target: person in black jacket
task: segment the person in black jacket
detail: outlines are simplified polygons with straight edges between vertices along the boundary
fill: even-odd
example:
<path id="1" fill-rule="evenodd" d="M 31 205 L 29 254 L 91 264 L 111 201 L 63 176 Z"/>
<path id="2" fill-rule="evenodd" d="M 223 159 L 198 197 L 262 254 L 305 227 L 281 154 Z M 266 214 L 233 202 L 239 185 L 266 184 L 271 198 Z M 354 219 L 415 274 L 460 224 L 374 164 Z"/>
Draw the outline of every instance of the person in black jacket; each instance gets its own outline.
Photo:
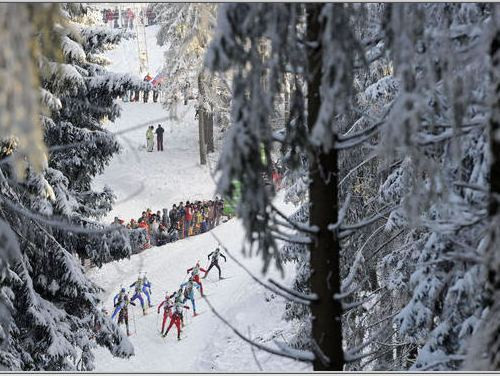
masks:
<path id="1" fill-rule="evenodd" d="M 163 151 L 163 136 L 164 130 L 161 125 L 162 124 L 158 124 L 158 126 L 155 132 L 157 136 L 157 147 L 158 151 Z"/>
<path id="2" fill-rule="evenodd" d="M 177 208 L 176 204 L 173 204 L 172 208 L 169 213 L 170 224 L 169 233 L 175 226 L 176 228 L 178 214 L 177 212 Z"/>
<path id="3" fill-rule="evenodd" d="M 208 259 L 211 260 L 210 266 L 209 267 L 205 273 L 204 277 L 202 278 L 206 278 L 209 272 L 214 266 L 218 269 L 219 273 L 219 279 L 222 279 L 221 274 L 221 269 L 218 262 L 219 256 L 223 257 L 225 262 L 227 262 L 227 260 L 225 256 L 221 253 L 219 248 L 216 248 L 216 250 L 212 252 L 208 255 Z"/>

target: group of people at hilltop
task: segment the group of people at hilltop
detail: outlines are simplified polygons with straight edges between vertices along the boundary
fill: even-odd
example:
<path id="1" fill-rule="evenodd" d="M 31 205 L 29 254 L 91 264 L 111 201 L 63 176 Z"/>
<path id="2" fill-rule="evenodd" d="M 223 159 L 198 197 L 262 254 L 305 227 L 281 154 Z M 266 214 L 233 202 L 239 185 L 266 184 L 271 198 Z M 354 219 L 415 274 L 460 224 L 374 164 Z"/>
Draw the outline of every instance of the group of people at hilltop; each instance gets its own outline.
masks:
<path id="1" fill-rule="evenodd" d="M 203 286 L 201 279 L 206 278 L 208 274 L 213 267 L 217 268 L 219 272 L 219 279 L 223 279 L 221 273 L 221 269 L 219 263 L 219 257 L 223 258 L 226 263 L 226 257 L 221 253 L 219 247 L 208 255 L 209 267 L 206 269 L 202 268 L 199 261 L 192 267 L 187 269 L 188 279 L 180 284 L 178 289 L 172 293 L 166 290 L 164 299 L 157 305 L 157 315 L 163 307 L 163 316 L 160 334 L 165 338 L 174 324 L 177 330 L 177 339 L 180 340 L 181 326 L 184 327 L 184 317 L 183 310 L 191 308 L 186 303 L 190 300 L 193 313 L 193 317 L 197 317 L 195 297 L 195 289 L 199 290 L 202 297 L 204 296 Z M 118 325 L 125 324 L 127 335 L 130 336 L 129 322 L 128 317 L 128 305 L 136 305 L 135 300 L 139 301 L 144 315 L 147 315 L 147 308 L 154 307 L 151 303 L 152 285 L 145 275 L 142 277 L 139 275 L 138 279 L 128 287 L 133 288 L 133 295 L 131 299 L 123 286 L 113 300 L 114 308 L 111 320 L 118 316 Z M 171 320 L 165 332 L 167 319 Z M 200 272 L 204 273 L 200 280 Z"/>
<path id="2" fill-rule="evenodd" d="M 143 79 L 143 83 L 142 88 L 138 88 L 134 90 L 130 90 L 121 97 L 124 102 L 140 102 L 140 97 L 142 92 L 142 99 L 144 103 L 149 103 L 149 93 L 152 92 L 152 98 L 154 103 L 158 102 L 162 85 L 164 78 L 161 71 L 154 77 L 148 72 Z"/>
<path id="3" fill-rule="evenodd" d="M 122 219 L 115 217 L 112 224 L 125 226 L 130 229 L 142 228 L 146 230 L 147 238 L 147 243 L 143 246 L 148 249 L 151 245 L 158 246 L 181 239 L 209 231 L 220 224 L 224 211 L 224 200 L 216 197 L 214 200 L 190 202 L 174 204 L 170 210 L 165 208 L 154 213 L 151 209 L 144 210 L 138 219 L 131 219 L 127 224 Z"/>
<path id="4" fill-rule="evenodd" d="M 119 10 L 117 6 L 115 9 L 111 9 L 107 8 L 102 10 L 102 19 L 104 24 L 108 25 L 112 28 L 123 28 L 132 30 L 134 27 L 134 20 L 136 15 L 130 7 L 125 10 Z M 139 13 L 139 17 L 146 26 L 153 25 L 156 23 L 156 13 L 151 9 L 146 9 L 145 13 L 142 9 Z"/>

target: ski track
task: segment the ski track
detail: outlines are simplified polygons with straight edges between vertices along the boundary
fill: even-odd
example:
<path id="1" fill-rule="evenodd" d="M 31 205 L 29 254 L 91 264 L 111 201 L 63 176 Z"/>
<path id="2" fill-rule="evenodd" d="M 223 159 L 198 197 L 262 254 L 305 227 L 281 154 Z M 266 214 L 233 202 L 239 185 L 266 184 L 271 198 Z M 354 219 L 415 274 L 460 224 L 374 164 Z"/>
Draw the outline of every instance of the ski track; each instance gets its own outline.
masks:
<path id="1" fill-rule="evenodd" d="M 157 316 L 156 305 L 163 299 L 166 290 L 173 293 L 186 278 L 186 270 L 200 260 L 203 269 L 207 266 L 207 256 L 218 244 L 209 232 L 162 246 L 149 249 L 127 259 L 106 264 L 101 269 L 93 269 L 88 272 L 89 277 L 104 289 L 101 299 L 108 312 L 112 312 L 112 299 L 122 286 L 128 288 L 136 279 L 140 272 L 145 272 L 152 285 L 152 302 L 156 307 L 148 308 L 148 314 L 143 316 L 140 307 L 130 306 L 129 322 L 132 333 L 136 328 L 137 332 L 129 338 L 135 348 L 135 355 L 128 359 L 114 358 L 104 347 L 95 350 L 96 372 L 246 372 L 259 371 L 249 345 L 238 337 L 212 313 L 204 300 L 196 293 L 197 311 L 204 314 L 193 319 L 191 309 L 184 314 L 187 324 L 179 342 L 174 325 L 164 341 L 159 335 L 162 313 Z M 166 130 L 164 136 L 164 152 L 147 153 L 145 149 L 146 126 L 127 132 L 118 138 L 123 150 L 111 162 L 102 175 L 95 180 L 94 187 L 100 190 L 107 184 L 117 196 L 117 203 L 104 221 L 110 221 L 116 215 L 123 219 L 138 218 L 147 207 L 157 210 L 181 201 L 213 198 L 215 190 L 215 184 L 206 166 L 200 166 L 198 152 L 198 130 L 191 102 L 188 106 L 179 105 L 179 119 L 160 122 Z M 283 341 L 279 333 L 293 333 L 293 325 L 282 320 L 285 302 L 256 283 L 226 255 L 227 263 L 220 260 L 223 276 L 232 278 L 218 282 L 218 270 L 214 268 L 202 283 L 208 298 L 218 311 L 246 336 L 251 327 L 251 337 L 272 346 L 273 335 Z M 122 103 L 122 116 L 113 124 L 107 124 L 112 132 L 122 132 L 135 126 L 169 115 L 159 103 Z M 262 262 L 259 256 L 245 258 L 241 251 L 244 235 L 241 223 L 234 218 L 212 230 L 230 251 L 257 275 L 261 276 Z M 297 371 L 312 370 L 308 365 L 254 350 L 264 371 Z M 133 71 L 132 46 L 134 41 L 126 41 L 107 55 L 113 62 L 110 71 Z M 294 265 L 287 265 L 286 279 L 281 280 L 281 274 L 272 267 L 266 276 L 276 278 L 286 284 L 291 285 Z M 162 53 L 159 48 L 149 55 L 155 59 L 151 65 L 161 66 Z M 148 48 L 155 44 L 154 34 L 158 27 L 146 28 L 148 35 Z M 286 212 L 293 210 L 278 199 L 277 204 Z M 126 200 L 140 189 L 140 194 Z"/>

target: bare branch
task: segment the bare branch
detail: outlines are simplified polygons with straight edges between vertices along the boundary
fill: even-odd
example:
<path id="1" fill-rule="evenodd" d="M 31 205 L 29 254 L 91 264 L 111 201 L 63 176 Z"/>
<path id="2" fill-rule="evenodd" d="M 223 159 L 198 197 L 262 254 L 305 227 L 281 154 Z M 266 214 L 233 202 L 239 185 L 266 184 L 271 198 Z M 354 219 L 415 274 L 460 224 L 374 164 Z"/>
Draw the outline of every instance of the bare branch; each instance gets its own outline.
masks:
<path id="1" fill-rule="evenodd" d="M 286 287 L 280 284 L 276 281 L 273 279 L 269 278 L 268 281 L 275 286 L 291 295 L 295 296 L 301 299 L 312 301 L 316 301 L 319 299 L 318 298 L 317 294 L 313 293 L 314 294 L 304 294 Z"/>
<path id="2" fill-rule="evenodd" d="M 319 230 L 317 226 L 311 226 L 300 223 L 295 222 L 291 220 L 277 208 L 272 204 L 271 203 L 271 207 L 273 211 L 274 211 L 281 217 L 296 229 L 299 231 L 314 234 L 319 232 Z"/>
<path id="3" fill-rule="evenodd" d="M 476 185 L 464 182 L 462 182 L 456 181 L 458 182 L 453 182 L 454 185 L 461 187 L 479 191 L 485 193 L 489 193 L 489 191 L 483 187 Z"/>
<path id="4" fill-rule="evenodd" d="M 328 225 L 328 230 L 333 231 L 337 230 L 344 220 L 347 212 L 347 210 L 350 204 L 351 198 L 352 197 L 350 193 L 347 196 L 345 201 L 338 214 L 338 219 L 336 223 Z"/>
<path id="5" fill-rule="evenodd" d="M 287 295 L 282 292 L 276 288 L 268 285 L 252 274 L 241 262 L 237 260 L 221 242 L 216 235 L 211 232 L 211 234 L 219 244 L 225 251 L 228 256 L 239 266 L 255 281 L 259 284 L 265 288 L 278 295 L 288 300 L 293 301 L 297 303 L 306 305 L 310 305 L 309 301 L 292 296 Z"/>
<path id="6" fill-rule="evenodd" d="M 392 211 L 400 207 L 400 205 L 397 205 L 386 209 L 381 212 L 374 215 L 372 217 L 354 224 L 347 225 L 341 226 L 340 230 L 343 232 L 342 236 L 340 237 L 345 237 L 350 235 L 354 230 L 362 228 L 367 226 L 371 224 L 384 217 Z"/>
<path id="7" fill-rule="evenodd" d="M 101 229 L 88 229 L 83 227 L 77 226 L 68 222 L 61 220 L 52 220 L 45 217 L 32 212 L 14 203 L 7 198 L 3 197 L 0 201 L 2 203 L 11 209 L 24 216 L 33 220 L 41 222 L 52 227 L 59 228 L 66 231 L 74 233 L 89 234 L 99 234 L 112 232 L 118 230 L 123 229 L 122 227 L 117 225 L 113 225 L 107 226 Z"/>
<path id="8" fill-rule="evenodd" d="M 260 363 L 257 358 L 255 351 L 254 346 L 250 346 L 253 357 L 260 371 L 262 372 L 264 371 Z M 248 334 L 249 338 L 251 337 L 250 326 L 248 326 Z"/>
<path id="9" fill-rule="evenodd" d="M 209 301 L 205 295 L 203 297 L 209 307 L 216 317 L 217 317 L 227 326 L 239 337 L 246 342 L 255 347 L 259 349 L 275 355 L 283 357 L 292 359 L 298 361 L 311 362 L 315 360 L 315 355 L 308 351 L 304 351 L 300 350 L 290 349 L 287 351 L 280 351 L 267 346 L 262 344 L 257 343 L 246 337 L 242 334 L 223 317 L 218 313 Z"/>
<path id="10" fill-rule="evenodd" d="M 279 234 L 276 230 L 272 230 L 275 232 L 271 234 L 275 237 L 275 238 L 286 242 L 304 245 L 308 245 L 312 244 L 312 242 L 309 238 L 303 237 L 297 237 L 293 238 L 287 237 L 287 235 L 284 236 Z"/>

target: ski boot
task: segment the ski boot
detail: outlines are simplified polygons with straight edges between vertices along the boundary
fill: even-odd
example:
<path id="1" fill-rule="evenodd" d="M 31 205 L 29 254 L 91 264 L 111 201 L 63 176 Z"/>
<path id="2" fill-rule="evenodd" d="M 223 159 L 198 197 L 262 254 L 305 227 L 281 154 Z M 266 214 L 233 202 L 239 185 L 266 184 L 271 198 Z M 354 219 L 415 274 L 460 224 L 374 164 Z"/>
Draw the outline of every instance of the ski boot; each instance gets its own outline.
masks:
<path id="1" fill-rule="evenodd" d="M 195 311 L 193 314 L 193 317 L 199 316 L 198 315 Z"/>

